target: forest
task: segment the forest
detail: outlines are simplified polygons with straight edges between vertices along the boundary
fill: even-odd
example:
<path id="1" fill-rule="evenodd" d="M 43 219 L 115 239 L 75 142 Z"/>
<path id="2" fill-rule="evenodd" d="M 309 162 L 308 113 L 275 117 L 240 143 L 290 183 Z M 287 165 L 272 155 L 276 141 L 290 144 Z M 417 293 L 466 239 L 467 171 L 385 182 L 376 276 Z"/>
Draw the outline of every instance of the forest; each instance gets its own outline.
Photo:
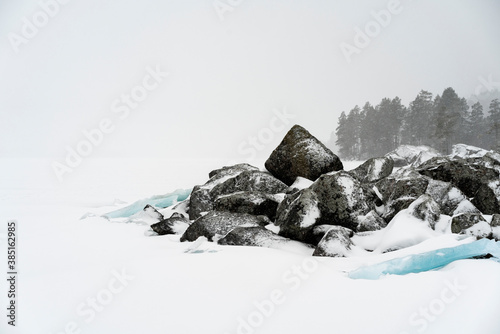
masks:
<path id="1" fill-rule="evenodd" d="M 359 160 L 377 156 L 382 156 L 403 144 L 414 145 L 425 145 L 430 146 L 444 154 L 449 154 L 452 145 L 460 143 L 481 147 L 487 149 L 499 149 L 500 129 L 500 102 L 498 98 L 492 99 L 487 109 L 478 101 L 470 106 L 465 98 L 458 96 L 454 89 L 450 87 L 445 89 L 442 94 L 434 97 L 432 93 L 422 90 L 408 106 L 403 105 L 400 98 L 383 98 L 381 102 L 375 106 L 366 101 L 362 108 L 356 106 L 348 113 L 342 112 L 338 120 L 338 125 L 335 131 L 339 157 L 346 159 Z"/>

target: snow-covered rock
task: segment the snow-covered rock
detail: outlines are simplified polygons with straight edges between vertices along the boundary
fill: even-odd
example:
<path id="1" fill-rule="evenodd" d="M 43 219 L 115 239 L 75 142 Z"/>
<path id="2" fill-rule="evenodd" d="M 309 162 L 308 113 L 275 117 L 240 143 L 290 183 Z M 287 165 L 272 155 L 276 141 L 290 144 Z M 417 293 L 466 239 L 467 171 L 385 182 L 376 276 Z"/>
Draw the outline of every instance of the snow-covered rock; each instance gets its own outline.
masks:
<path id="1" fill-rule="evenodd" d="M 412 202 L 425 193 L 429 182 L 428 179 L 415 172 L 411 171 L 403 174 L 394 174 L 376 183 L 376 186 L 382 196 L 382 199 L 385 206 L 385 210 L 382 216 L 389 223 L 398 212 L 409 207 Z"/>
<path id="2" fill-rule="evenodd" d="M 268 194 L 274 194 L 283 192 L 287 189 L 287 185 L 277 179 L 268 173 L 259 171 L 254 167 L 246 164 L 241 164 L 230 167 L 225 167 L 215 172 L 211 172 L 212 177 L 208 182 L 201 186 L 195 186 L 191 195 L 189 214 L 191 220 L 199 218 L 203 212 L 207 212 L 213 210 L 215 200 L 220 196 L 226 195 L 237 192 L 246 191 L 256 191 Z"/>
<path id="3" fill-rule="evenodd" d="M 388 157 L 381 157 L 377 158 L 373 158 L 369 159 L 361 165 L 354 169 L 348 172 L 359 181 L 363 183 L 368 182 L 375 182 L 380 180 L 388 176 L 392 173 L 394 165 L 394 161 Z"/>
<path id="4" fill-rule="evenodd" d="M 414 163 L 418 158 L 418 163 L 422 163 L 428 159 L 441 155 L 438 151 L 428 146 L 401 145 L 393 151 L 389 152 L 384 156 L 391 158 L 394 162 L 394 167 L 400 167 L 410 165 Z"/>
<path id="5" fill-rule="evenodd" d="M 189 226 L 179 241 L 195 241 L 198 237 L 203 236 L 212 241 L 216 235 L 223 236 L 236 227 L 247 227 L 264 226 L 269 224 L 272 222 L 265 216 L 256 216 L 247 214 L 224 212 L 212 211 L 207 214 L 199 218 Z"/>
<path id="6" fill-rule="evenodd" d="M 278 214 L 276 220 L 276 225 L 280 226 L 279 235 L 301 241 L 307 242 L 307 237 L 309 232 L 317 223 L 321 215 L 318 198 L 315 192 L 308 188 L 287 196 L 280 206 L 282 210 L 278 210 Z"/>
<path id="7" fill-rule="evenodd" d="M 358 216 L 364 216 L 374 208 L 373 200 L 376 196 L 373 190 L 362 186 L 362 184 L 348 173 L 343 171 L 339 171 L 322 175 L 318 180 L 316 180 L 310 188 L 317 196 L 319 203 L 319 207 L 321 214 L 318 224 L 327 224 L 343 226 L 353 230 L 357 228 L 359 221 Z"/>
<path id="8" fill-rule="evenodd" d="M 387 226 L 387 222 L 374 210 L 373 210 L 364 216 L 360 216 L 359 218 L 359 222 L 357 228 L 357 232 L 374 231 L 382 229 Z"/>
<path id="9" fill-rule="evenodd" d="M 148 204 L 144 207 L 143 211 L 147 214 L 154 219 L 155 219 L 158 221 L 160 221 L 164 219 L 164 217 L 157 209 L 152 206 Z"/>
<path id="10" fill-rule="evenodd" d="M 182 234 L 186 231 L 190 224 L 189 219 L 180 214 L 176 214 L 174 213 L 171 217 L 163 220 L 157 223 L 151 225 L 151 229 L 159 235 L 174 234 Z"/>
<path id="11" fill-rule="evenodd" d="M 223 245 L 248 246 L 264 247 L 269 248 L 286 250 L 305 249 L 311 247 L 301 243 L 278 235 L 263 227 L 259 226 L 260 227 L 238 227 L 229 232 L 226 236 L 218 240 L 218 244 Z"/>
<path id="12" fill-rule="evenodd" d="M 429 195 L 423 194 L 408 207 L 408 213 L 419 219 L 429 223 L 430 228 L 434 228 L 435 225 L 440 219 L 441 212 L 439 204 Z"/>
<path id="13" fill-rule="evenodd" d="M 475 164 L 468 164 L 464 159 L 454 160 L 449 158 L 442 157 L 438 158 L 434 158 L 421 165 L 417 170 L 421 174 L 440 181 L 449 182 L 461 190 L 467 197 L 472 198 L 471 202 L 484 214 L 500 213 L 500 206 L 494 190 L 498 190 L 496 183 L 499 178 L 499 173 L 494 169 Z"/>
<path id="14" fill-rule="evenodd" d="M 298 176 L 314 181 L 321 175 L 328 172 L 342 170 L 343 166 L 339 158 L 333 153 L 322 143 L 302 127 L 298 125 L 294 125 L 288 132 L 280 144 L 271 154 L 265 163 L 266 169 L 279 179 L 288 185 L 292 185 Z"/>
<path id="15" fill-rule="evenodd" d="M 478 238 L 484 238 L 490 236 L 492 232 L 492 229 L 490 225 L 481 214 L 468 213 L 464 213 L 453 217 L 451 224 L 451 232 L 456 233 L 464 234 L 477 237 Z"/>
<path id="16" fill-rule="evenodd" d="M 354 246 L 350 238 L 349 232 L 345 229 L 341 227 L 335 226 L 328 230 L 328 232 L 326 233 L 318 244 L 312 256 L 342 257 L 346 257 L 349 256 L 351 252 L 351 248 Z"/>

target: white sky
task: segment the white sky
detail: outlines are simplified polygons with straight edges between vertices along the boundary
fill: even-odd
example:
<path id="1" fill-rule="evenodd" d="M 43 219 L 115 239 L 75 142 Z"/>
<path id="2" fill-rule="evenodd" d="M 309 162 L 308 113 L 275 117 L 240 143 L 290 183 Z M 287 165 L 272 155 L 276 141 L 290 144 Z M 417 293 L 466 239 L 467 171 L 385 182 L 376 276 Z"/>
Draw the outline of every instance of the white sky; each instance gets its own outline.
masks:
<path id="1" fill-rule="evenodd" d="M 500 80 L 500 2 L 494 0 L 446 1 L 424 0 L 400 0 L 401 10 L 379 34 L 348 63 L 340 48 L 342 42 L 353 44 L 356 26 L 362 29 L 373 19 L 371 12 L 387 8 L 389 1 L 243 0 L 220 20 L 211 0 L 195 1 L 167 1 L 153 0 L 133 1 L 73 0 L 60 7 L 59 12 L 15 53 L 9 39 L 9 33 L 21 34 L 24 16 L 30 19 L 41 10 L 38 1 L 0 1 L 0 157 L 46 157 L 64 160 L 67 146 L 74 148 L 85 138 L 81 131 L 97 127 L 102 119 L 109 118 L 115 127 L 92 152 L 92 157 L 228 158 L 237 161 L 251 160 L 249 136 L 268 135 L 269 142 L 258 142 L 259 148 L 254 150 L 259 158 L 266 158 L 293 124 L 301 124 L 320 139 L 327 140 L 334 129 L 339 114 L 367 101 L 377 104 L 384 97 L 401 97 L 406 105 L 422 88 L 438 94 L 451 85 L 460 96 L 469 97 L 481 84 L 480 77 Z M 126 118 L 122 119 L 110 110 L 112 102 L 142 82 L 148 68 L 158 66 L 171 74 Z M 280 122 L 273 122 L 274 108 L 295 115 L 283 129 Z M 274 124 L 274 132 L 263 130 Z"/>

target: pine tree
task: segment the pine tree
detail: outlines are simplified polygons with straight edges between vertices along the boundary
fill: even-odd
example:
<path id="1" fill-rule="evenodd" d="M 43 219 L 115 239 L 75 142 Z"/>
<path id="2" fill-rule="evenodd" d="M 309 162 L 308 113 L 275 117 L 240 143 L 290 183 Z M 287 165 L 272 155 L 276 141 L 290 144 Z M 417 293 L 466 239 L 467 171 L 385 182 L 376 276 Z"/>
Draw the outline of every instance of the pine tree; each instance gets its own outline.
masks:
<path id="1" fill-rule="evenodd" d="M 478 146 L 483 146 L 483 138 L 485 138 L 483 131 L 484 125 L 484 120 L 483 107 L 480 102 L 476 102 L 476 103 L 472 105 L 469 120 L 468 136 L 470 140 L 471 145 Z"/>
<path id="2" fill-rule="evenodd" d="M 495 99 L 490 102 L 489 108 L 489 117 L 488 115 L 489 130 L 488 132 L 493 135 L 493 143 L 490 144 L 490 148 L 495 149 L 500 149 L 500 103 L 499 99 Z"/>

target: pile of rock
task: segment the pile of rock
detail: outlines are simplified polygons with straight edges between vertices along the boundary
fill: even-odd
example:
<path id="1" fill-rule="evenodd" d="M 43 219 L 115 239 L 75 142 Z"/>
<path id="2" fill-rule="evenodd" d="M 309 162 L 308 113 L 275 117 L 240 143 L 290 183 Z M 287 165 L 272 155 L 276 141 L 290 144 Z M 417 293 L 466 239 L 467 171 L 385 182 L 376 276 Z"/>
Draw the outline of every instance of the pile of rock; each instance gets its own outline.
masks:
<path id="1" fill-rule="evenodd" d="M 207 183 L 194 187 L 190 197 L 178 205 L 187 214 L 177 213 L 150 226 L 157 234 L 182 234 L 181 241 L 193 241 L 200 237 L 226 245 L 240 245 L 270 247 L 274 244 L 300 242 L 315 247 L 314 256 L 347 256 L 354 245 L 352 240 L 356 235 L 390 228 L 403 211 L 421 223 L 426 228 L 443 233 L 460 233 L 479 237 L 498 238 L 500 225 L 500 154 L 458 144 L 450 156 L 441 156 L 431 148 L 405 146 L 383 157 L 373 158 L 351 171 L 344 171 L 341 160 L 303 127 L 295 124 L 265 163 L 266 172 L 247 164 L 240 164 L 211 171 Z"/>

